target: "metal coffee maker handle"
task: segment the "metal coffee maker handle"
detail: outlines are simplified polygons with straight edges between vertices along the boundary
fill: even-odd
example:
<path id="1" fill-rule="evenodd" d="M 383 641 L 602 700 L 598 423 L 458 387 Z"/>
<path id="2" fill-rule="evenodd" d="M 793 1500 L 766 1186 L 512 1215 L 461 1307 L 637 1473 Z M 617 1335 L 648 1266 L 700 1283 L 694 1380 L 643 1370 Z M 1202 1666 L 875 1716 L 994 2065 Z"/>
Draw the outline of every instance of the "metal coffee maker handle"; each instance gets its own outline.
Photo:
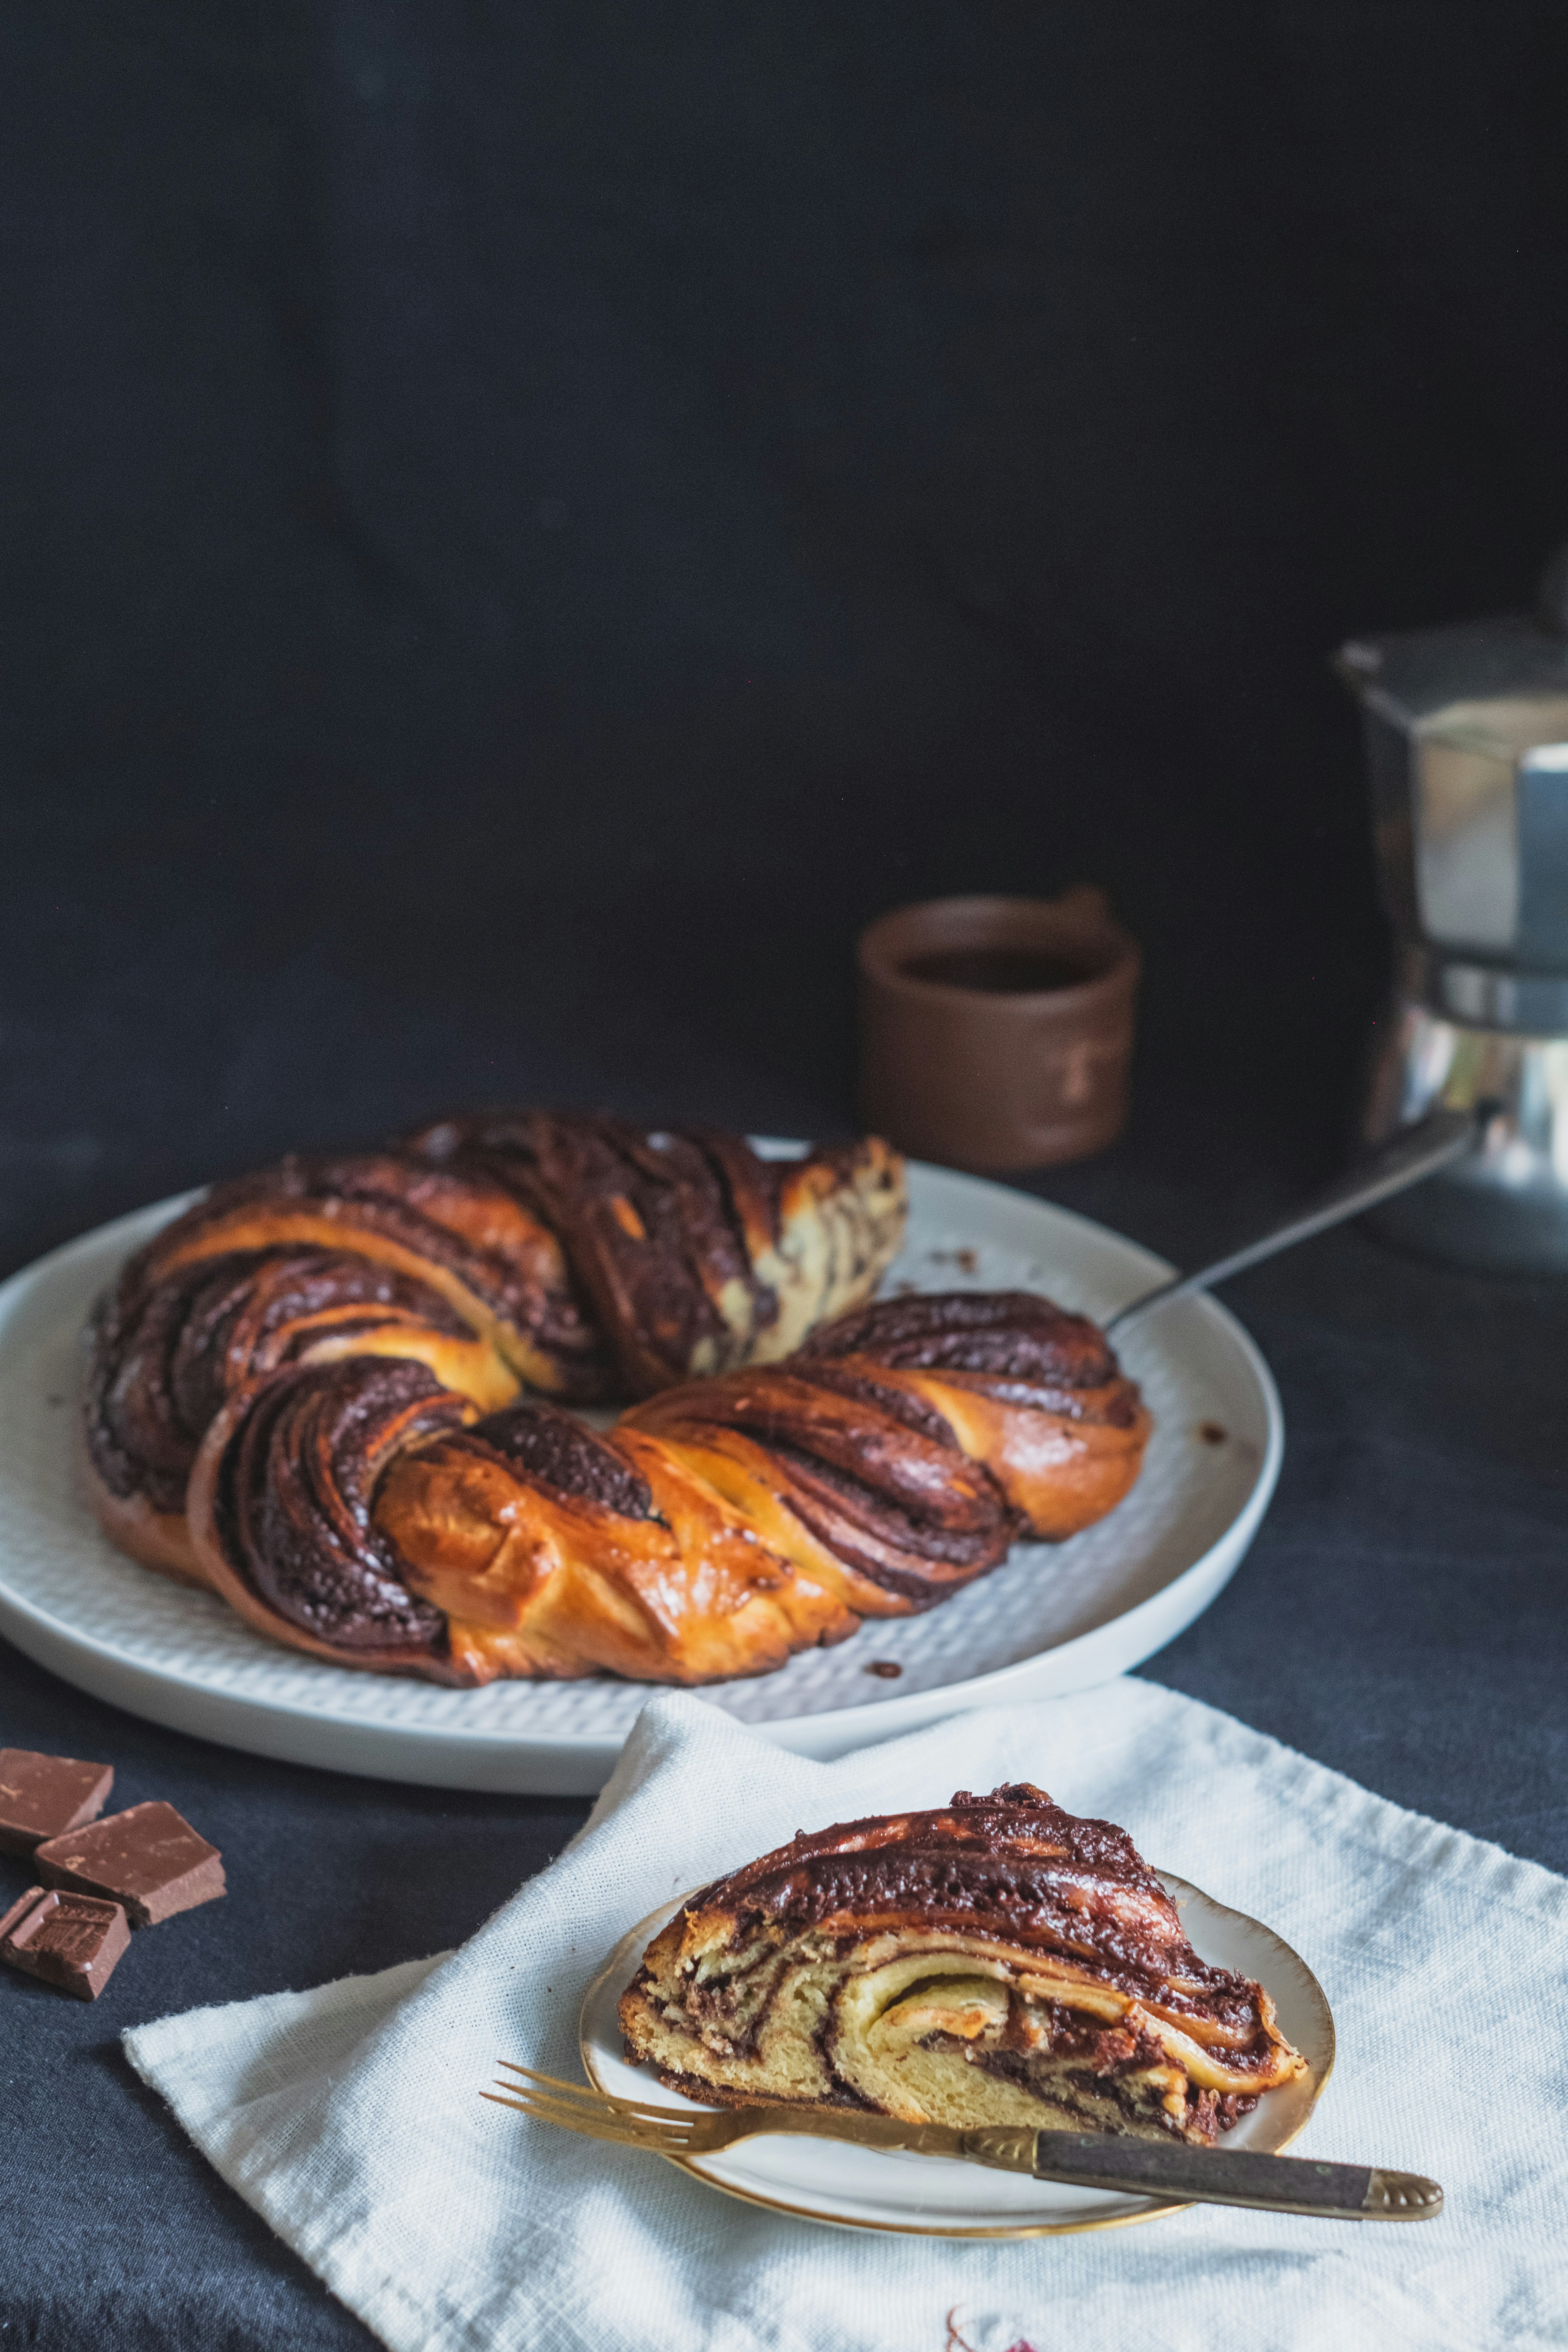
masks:
<path id="1" fill-rule="evenodd" d="M 1535 610 L 1418 634 L 1351 642 L 1334 664 L 1362 705 L 1382 898 L 1398 940 L 1394 990 L 1377 1029 L 1363 1135 L 1373 1146 L 1436 1108 L 1481 1115 L 1477 1148 L 1427 1182 L 1373 1211 L 1372 1221 L 1392 1238 L 1431 1255 L 1483 1270 L 1568 1274 L 1568 546 L 1548 563 Z"/>

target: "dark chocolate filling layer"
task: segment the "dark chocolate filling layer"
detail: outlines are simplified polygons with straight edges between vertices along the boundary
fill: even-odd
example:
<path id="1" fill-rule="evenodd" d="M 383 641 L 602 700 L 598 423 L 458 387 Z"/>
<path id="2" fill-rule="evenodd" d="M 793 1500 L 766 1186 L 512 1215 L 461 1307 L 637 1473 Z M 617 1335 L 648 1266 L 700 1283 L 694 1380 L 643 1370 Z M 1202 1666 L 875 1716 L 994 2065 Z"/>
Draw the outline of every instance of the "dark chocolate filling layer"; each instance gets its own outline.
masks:
<path id="1" fill-rule="evenodd" d="M 1178 2139 L 1184 2136 L 1181 2126 L 1156 2098 L 1139 2095 L 1139 2087 L 1123 2079 L 1142 2067 L 1170 2063 L 1163 2046 L 1152 2037 L 1140 2037 L 1138 2053 L 1115 2062 L 1053 2071 L 1042 2080 L 1025 2053 L 1005 2049 L 978 2048 L 952 2036 L 937 2034 L 928 2037 L 932 2046 L 950 2047 L 977 2069 L 1011 2083 L 1041 2100 L 1074 2107 L 1099 2119 L 1096 2104 L 1109 2097 L 1122 2108 L 1131 2123 L 1154 2124 Z M 1212 2141 L 1258 2107 L 1258 2095 L 1205 2093 L 1189 2094 L 1187 2125 Z M 1101 2038 L 1129 2040 L 1129 2036 Z"/>
<path id="2" fill-rule="evenodd" d="M 371 1517 L 375 1486 L 389 1460 L 407 1444 L 459 1425 L 464 1407 L 422 1365 L 412 1360 L 365 1357 L 278 1373 L 258 1394 L 226 1450 L 217 1482 L 216 1516 L 218 1537 L 230 1565 L 260 1598 L 289 1622 L 340 1649 L 439 1653 L 446 1644 L 444 1613 L 414 1595 L 403 1580 L 401 1555 Z"/>
<path id="3" fill-rule="evenodd" d="M 770 1169 L 740 1139 L 700 1130 L 649 1132 L 613 1118 L 539 1111 L 489 1118 L 442 1120 L 407 1139 L 410 1150 L 458 1171 L 479 1172 L 508 1189 L 557 1234 L 582 1293 L 607 1333 L 624 1382 L 637 1395 L 686 1372 L 704 1339 L 724 1351 L 734 1337 L 717 1302 L 727 1286 L 738 1284 L 748 1295 L 754 1328 L 776 1320 L 777 1297 L 755 1274 L 752 1253 L 777 1233 L 777 1183 Z"/>
<path id="4" fill-rule="evenodd" d="M 948 1810 L 846 1823 L 794 1842 L 693 1897 L 687 1910 L 733 1909 L 743 1942 L 749 1921 L 764 1918 L 799 1928 L 838 1918 L 863 1922 L 868 1916 L 961 1932 L 970 1927 L 1092 1967 L 1095 1977 L 1131 1995 L 1255 2032 L 1260 2024 L 1247 1980 L 1201 1961 L 1189 1945 L 1172 1900 L 1123 1832 L 1113 1824 L 1067 1813 L 1029 1784 L 1020 1782 L 979 1800 L 961 1791 Z"/>
<path id="5" fill-rule="evenodd" d="M 1088 1425 L 1130 1428 L 1137 1420 L 1142 1407 L 1136 1384 L 1117 1375 L 1105 1386 L 1082 1388 L 1050 1385 L 1044 1381 L 1026 1381 L 945 1368 L 941 1372 L 943 1381 L 998 1402 L 1051 1412 Z"/>
<path id="6" fill-rule="evenodd" d="M 270 1170 L 217 1187 L 140 1254 L 153 1273 L 171 1253 L 237 1213 L 297 1207 L 342 1220 L 344 1249 L 353 1250 L 356 1231 L 377 1234 L 454 1276 L 479 1303 L 554 1359 L 569 1394 L 590 1400 L 605 1391 L 606 1371 L 597 1335 L 570 1292 L 545 1279 L 542 1269 L 467 1240 L 436 1215 L 445 1174 L 416 1158 L 382 1153 L 315 1161 L 290 1156 Z"/>
<path id="7" fill-rule="evenodd" d="M 809 1339 L 799 1352 L 809 1359 L 869 1355 L 890 1369 L 956 1370 L 987 1374 L 1038 1386 L 1099 1387 L 1117 1377 L 1116 1359 L 1098 1327 L 1086 1318 L 1070 1314 L 1035 1294 L 1016 1292 L 976 1293 L 918 1294 L 878 1301 L 839 1318 Z"/>
<path id="8" fill-rule="evenodd" d="M 932 1606 L 958 1586 L 1001 1563 L 1011 1544 L 1011 1521 L 998 1494 L 989 1518 L 966 1529 L 937 1527 L 921 1520 L 862 1481 L 774 1436 L 768 1450 L 782 1471 L 781 1489 L 792 1510 L 837 1558 L 919 1608 Z"/>
<path id="9" fill-rule="evenodd" d="M 384 1326 L 390 1318 L 405 1318 L 450 1336 L 468 1337 L 468 1328 L 431 1286 L 356 1255 L 311 1246 L 284 1246 L 199 1258 L 147 1286 L 125 1280 L 95 1322 L 87 1415 L 87 1438 L 97 1471 L 115 1495 L 143 1492 L 156 1510 L 181 1510 L 190 1467 L 205 1430 L 236 1386 L 321 1336 L 311 1319 L 338 1309 L 362 1307 L 363 1315 L 333 1315 L 334 1337 Z"/>
<path id="10" fill-rule="evenodd" d="M 877 1407 L 850 1402 L 788 1365 L 704 1384 L 695 1394 L 698 1419 L 744 1431 L 785 1460 L 808 1459 L 826 1472 L 837 1473 L 847 1496 L 861 1491 L 917 1526 L 957 1533 L 994 1529 L 1005 1513 L 1000 1493 L 988 1472 L 951 1444 L 932 1440 Z"/>
<path id="11" fill-rule="evenodd" d="M 935 1405 L 908 1391 L 876 1380 L 875 1373 L 861 1365 L 852 1369 L 836 1361 L 816 1359 L 805 1362 L 797 1355 L 794 1367 L 815 1386 L 829 1390 L 851 1402 L 869 1405 L 936 1444 L 959 1451 L 952 1427 Z"/>
<path id="12" fill-rule="evenodd" d="M 655 1516 L 651 1490 L 635 1468 L 591 1429 L 570 1414 L 536 1401 L 510 1406 L 476 1423 L 451 1442 L 497 1454 L 534 1480 L 567 1496 L 595 1501 L 626 1517 L 646 1520 Z"/>

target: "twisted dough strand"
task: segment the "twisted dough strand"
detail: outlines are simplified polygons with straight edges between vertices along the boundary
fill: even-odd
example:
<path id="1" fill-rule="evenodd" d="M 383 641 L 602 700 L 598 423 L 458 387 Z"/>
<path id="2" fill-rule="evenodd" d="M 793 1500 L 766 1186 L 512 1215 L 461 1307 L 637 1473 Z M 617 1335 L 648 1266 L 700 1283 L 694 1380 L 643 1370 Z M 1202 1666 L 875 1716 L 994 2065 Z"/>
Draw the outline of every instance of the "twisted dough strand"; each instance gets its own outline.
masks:
<path id="1" fill-rule="evenodd" d="M 510 1675 L 566 1677 L 603 1671 L 684 1684 L 772 1670 L 802 1648 L 932 1606 L 999 1562 L 1019 1533 L 1058 1539 L 1110 1510 L 1138 1475 L 1149 1420 L 1095 1327 L 1026 1293 L 925 1297 L 863 1304 L 902 1234 L 901 1170 L 876 1141 L 770 1169 L 735 1138 L 640 1133 L 612 1122 L 535 1113 L 438 1125 L 379 1155 L 283 1167 L 216 1190 L 132 1260 L 96 1324 L 86 1421 L 95 1501 L 109 1533 L 142 1562 L 208 1585 L 273 1638 L 335 1663 L 470 1685 Z M 645 1399 L 605 1434 L 547 1399 L 592 1400 L 619 1388 Z"/>
<path id="2" fill-rule="evenodd" d="M 113 1540 L 149 1568 L 201 1581 L 186 1519 L 186 1485 L 203 1436 L 226 1400 L 288 1364 L 371 1355 L 422 1361 L 440 1385 L 489 1412 L 526 1390 L 578 1402 L 643 1393 L 696 1374 L 785 1354 L 818 1323 L 868 1296 L 901 1242 L 905 1208 L 902 1161 L 877 1139 L 767 1163 L 737 1137 L 643 1131 L 605 1118 L 535 1112 L 438 1122 L 384 1152 L 281 1165 L 216 1188 L 132 1258 L 95 1319 L 86 1406 L 89 1484 L 100 1517 Z"/>
<path id="3" fill-rule="evenodd" d="M 509 1675 L 568 1678 L 598 1671 L 686 1685 L 774 1669 L 801 1648 L 843 1640 L 864 1621 L 925 1611 L 1002 1561 L 1016 1534 L 1061 1537 L 1103 1515 L 1135 1480 L 1150 1423 L 1094 1327 L 1025 1293 L 893 1300 L 826 1330 L 786 1364 L 684 1384 L 637 1406 L 605 1434 L 542 1401 L 514 1404 L 484 1417 L 442 1391 L 425 1366 L 354 1360 L 289 1370 L 230 1401 L 205 1440 L 192 1481 L 190 1521 L 202 1571 L 250 1622 L 284 1641 L 340 1662 L 469 1685 Z M 385 1605 L 389 1590 L 408 1597 L 402 1614 Z M 363 1559 L 363 1598 L 352 1570 Z"/>

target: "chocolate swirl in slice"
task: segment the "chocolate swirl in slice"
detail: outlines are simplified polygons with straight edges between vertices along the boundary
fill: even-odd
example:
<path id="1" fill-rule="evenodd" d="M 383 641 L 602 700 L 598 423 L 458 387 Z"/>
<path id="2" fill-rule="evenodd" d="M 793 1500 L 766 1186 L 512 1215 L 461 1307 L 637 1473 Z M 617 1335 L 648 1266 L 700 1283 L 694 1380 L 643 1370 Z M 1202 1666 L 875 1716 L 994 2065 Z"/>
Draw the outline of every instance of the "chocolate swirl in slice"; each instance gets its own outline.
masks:
<path id="1" fill-rule="evenodd" d="M 665 2082 L 709 2100 L 857 2104 L 915 2121 L 1095 2128 L 1205 2143 L 1302 2068 L 1261 1985 L 1198 1958 L 1164 1887 L 1118 1826 L 1069 1814 L 1031 1784 L 1019 1781 L 981 1798 L 960 1791 L 948 1808 L 856 1821 L 795 1840 L 693 1895 L 653 1942 L 619 2009 L 630 2056 L 652 2060 Z"/>

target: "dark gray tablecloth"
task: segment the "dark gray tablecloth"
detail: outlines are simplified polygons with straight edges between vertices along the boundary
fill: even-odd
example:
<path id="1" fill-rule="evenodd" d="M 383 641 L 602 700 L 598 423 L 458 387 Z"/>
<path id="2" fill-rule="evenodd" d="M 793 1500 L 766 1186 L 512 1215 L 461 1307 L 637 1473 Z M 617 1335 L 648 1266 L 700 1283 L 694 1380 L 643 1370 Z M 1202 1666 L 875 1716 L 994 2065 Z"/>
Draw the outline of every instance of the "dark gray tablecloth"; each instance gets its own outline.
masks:
<path id="1" fill-rule="evenodd" d="M 1209 1613 L 1144 1671 L 1236 1714 L 1395 1799 L 1559 1868 L 1568 1866 L 1568 1585 L 1564 1576 L 1568 1491 L 1559 1372 L 1568 1343 L 1568 1295 L 1479 1282 L 1399 1258 L 1354 1229 L 1325 1239 L 1235 1286 L 1232 1298 L 1268 1356 L 1283 1396 L 1289 1441 L 1279 1493 L 1250 1555 Z M 263 1761 L 156 1729 L 83 1697 L 0 1643 L 0 1738 L 116 1763 L 116 1801 L 168 1797 L 226 1851 L 230 1896 L 137 1940 L 100 2004 L 81 2006 L 9 1974 L 0 1983 L 0 2062 L 8 2125 L 0 2172 L 0 2265 L 9 2342 L 44 2346 L 310 2347 L 370 2340 L 198 2159 L 156 2101 L 130 2078 L 115 2038 L 125 2025 L 183 2007 L 318 1982 L 451 1946 L 553 1853 L 584 1816 L 580 1804 L 397 1788 Z M 1259 1205 L 1278 1187 L 1265 1169 L 1165 1128 L 1048 1185 L 1049 1193 L 1180 1255 L 1217 1237 L 1232 1196 Z M 27 1883 L 20 1863 L 2 1863 L 0 1897 Z M 1188 1149 L 1203 1167 L 1177 1179 Z"/>

